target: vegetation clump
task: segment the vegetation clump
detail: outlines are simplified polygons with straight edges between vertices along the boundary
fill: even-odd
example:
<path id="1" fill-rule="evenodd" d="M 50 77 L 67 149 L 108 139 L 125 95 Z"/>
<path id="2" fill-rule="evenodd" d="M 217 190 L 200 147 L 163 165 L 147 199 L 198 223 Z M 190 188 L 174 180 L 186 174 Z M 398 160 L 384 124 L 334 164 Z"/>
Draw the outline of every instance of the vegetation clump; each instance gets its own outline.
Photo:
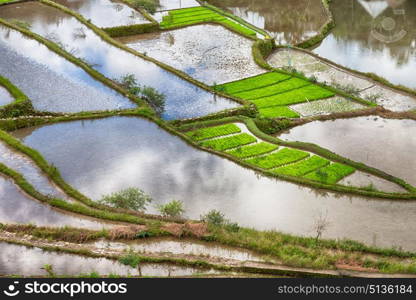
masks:
<path id="1" fill-rule="evenodd" d="M 152 198 L 141 190 L 137 188 L 128 188 L 121 191 L 104 196 L 100 201 L 100 203 L 108 205 L 117 208 L 130 209 L 138 211 L 146 211 L 146 205 L 152 202 Z"/>

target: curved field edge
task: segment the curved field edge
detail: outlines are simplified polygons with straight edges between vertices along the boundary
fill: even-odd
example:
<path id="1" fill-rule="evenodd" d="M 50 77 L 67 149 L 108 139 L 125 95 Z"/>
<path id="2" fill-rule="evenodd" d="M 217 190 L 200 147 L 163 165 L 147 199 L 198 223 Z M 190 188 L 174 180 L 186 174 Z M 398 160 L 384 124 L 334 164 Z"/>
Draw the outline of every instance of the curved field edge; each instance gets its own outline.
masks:
<path id="1" fill-rule="evenodd" d="M 274 231 L 261 231 L 240 227 L 238 231 L 230 230 L 224 226 L 206 225 L 206 231 L 204 235 L 196 235 L 189 231 L 183 231 L 181 235 L 175 235 L 165 230 L 163 226 L 143 229 L 135 235 L 126 236 L 113 234 L 107 230 L 97 231 L 67 227 L 61 228 L 39 227 L 32 225 L 0 224 L 0 240 L 21 245 L 40 247 L 47 251 L 60 251 L 92 257 L 99 255 L 82 245 L 99 240 L 103 240 L 123 242 L 135 240 L 138 242 L 155 238 L 166 237 L 179 241 L 185 236 L 189 242 L 198 241 L 237 248 L 233 250 L 248 250 L 264 259 L 263 268 L 258 266 L 254 273 L 261 272 L 273 272 L 272 274 L 281 275 L 282 271 L 296 272 L 285 274 L 291 276 L 307 276 L 310 272 L 314 276 L 355 276 L 344 272 L 353 269 L 348 266 L 359 267 L 364 271 L 368 271 L 374 274 L 378 272 L 389 274 L 397 273 L 406 274 L 416 274 L 416 253 L 390 249 L 371 247 L 349 240 L 329 240 L 304 237 L 298 237 Z M 208 258 L 196 258 L 192 261 L 170 255 L 162 259 L 141 253 L 134 253 L 141 262 L 170 263 L 188 266 L 205 267 L 220 270 L 224 270 Z M 75 244 L 76 248 L 62 247 L 62 243 L 56 245 L 52 242 L 62 242 Z M 240 272 L 249 270 L 252 274 L 254 269 L 233 269 L 232 271 Z M 305 268 L 302 270 L 294 270 L 290 268 Z M 123 252 L 113 259 L 119 259 Z M 250 267 L 244 264 L 243 267 Z"/>

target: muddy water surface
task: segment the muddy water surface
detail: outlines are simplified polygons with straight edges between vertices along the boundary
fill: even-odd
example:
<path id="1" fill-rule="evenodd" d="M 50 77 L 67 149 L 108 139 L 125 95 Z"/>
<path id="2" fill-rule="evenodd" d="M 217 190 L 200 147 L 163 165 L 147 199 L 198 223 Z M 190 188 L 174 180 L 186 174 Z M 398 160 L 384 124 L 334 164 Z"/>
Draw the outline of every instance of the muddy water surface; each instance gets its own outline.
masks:
<path id="1" fill-rule="evenodd" d="M 381 246 L 401 246 L 406 249 L 416 250 L 416 238 L 412 233 L 416 228 L 416 203 L 381 200 L 371 200 L 358 197 L 318 192 L 312 189 L 285 182 L 263 177 L 230 161 L 190 147 L 178 138 L 170 135 L 152 123 L 138 118 L 114 117 L 100 120 L 63 123 L 16 131 L 14 135 L 22 140 L 26 144 L 40 151 L 47 160 L 59 168 L 64 179 L 83 193 L 97 200 L 103 195 L 133 186 L 139 187 L 152 196 L 154 201 L 147 211 L 155 213 L 154 205 L 177 199 L 184 201 L 187 217 L 196 218 L 212 209 L 220 210 L 234 222 L 259 229 L 275 229 L 293 234 L 311 236 L 315 235 L 315 222 L 323 215 L 331 222 L 324 234 L 325 238 L 347 238 Z"/>

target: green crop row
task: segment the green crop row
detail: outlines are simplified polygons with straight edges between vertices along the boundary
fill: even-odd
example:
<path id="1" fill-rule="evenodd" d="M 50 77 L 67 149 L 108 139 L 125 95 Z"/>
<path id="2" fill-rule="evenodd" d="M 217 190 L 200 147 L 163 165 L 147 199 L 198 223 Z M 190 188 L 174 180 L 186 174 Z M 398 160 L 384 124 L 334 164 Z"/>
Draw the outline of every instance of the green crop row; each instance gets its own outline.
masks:
<path id="1" fill-rule="evenodd" d="M 315 100 L 322 99 L 334 96 L 334 93 L 328 90 L 316 85 L 308 85 L 308 86 L 290 91 L 288 92 L 254 100 L 251 101 L 259 108 L 262 108 L 274 106 L 295 104 Z"/>
<path id="2" fill-rule="evenodd" d="M 303 159 L 309 156 L 309 153 L 294 149 L 286 148 L 274 153 L 265 156 L 257 157 L 245 161 L 254 165 L 265 169 L 269 169 L 274 168 L 298 161 Z"/>
<path id="3" fill-rule="evenodd" d="M 207 139 L 236 133 L 240 133 L 242 131 L 241 130 L 237 125 L 233 124 L 226 124 L 224 125 L 212 127 L 204 128 L 198 130 L 187 132 L 186 135 L 190 137 L 194 140 L 199 141 Z"/>
<path id="4" fill-rule="evenodd" d="M 213 149 L 213 150 L 222 151 L 240 146 L 241 146 L 253 143 L 257 141 L 253 136 L 246 133 L 242 133 L 242 134 L 235 135 L 228 137 L 217 139 L 205 141 L 200 144 L 204 147 L 205 147 Z"/>
<path id="5" fill-rule="evenodd" d="M 285 106 L 272 106 L 274 107 L 261 108 L 258 110 L 260 114 L 261 115 L 267 118 L 287 117 L 288 118 L 299 118 L 300 116 L 299 114 L 289 108 Z"/>
<path id="6" fill-rule="evenodd" d="M 290 78 L 290 76 L 288 75 L 276 72 L 268 72 L 255 76 L 236 81 L 231 82 L 216 86 L 215 89 L 220 90 L 231 95 L 242 92 L 252 90 L 271 85 L 275 84 L 282 81 Z"/>
<path id="7" fill-rule="evenodd" d="M 279 147 L 276 145 L 264 142 L 260 142 L 253 145 L 250 145 L 236 148 L 236 149 L 228 151 L 227 153 L 234 156 L 238 158 L 247 158 L 264 154 L 275 150 Z"/>
<path id="8" fill-rule="evenodd" d="M 236 22 L 231 20 L 224 16 L 210 9 L 203 7 L 198 7 L 198 9 L 182 9 L 170 11 L 168 15 L 163 17 L 160 25 L 162 29 L 170 29 L 194 24 L 199 23 L 209 22 L 213 22 L 221 24 L 228 28 L 237 32 L 244 35 L 251 37 L 255 37 L 257 32 Z"/>
<path id="9" fill-rule="evenodd" d="M 352 167 L 343 164 L 337 163 L 332 163 L 331 165 L 321 168 L 317 170 L 316 171 L 306 175 L 305 178 L 306 178 L 325 183 L 334 184 L 336 183 L 345 177 L 353 173 L 354 173 L 355 169 Z"/>
<path id="10" fill-rule="evenodd" d="M 275 169 L 275 170 L 272 171 L 279 174 L 300 177 L 298 176 L 303 176 L 318 169 L 326 166 L 330 164 L 330 161 L 327 160 L 321 157 L 315 155 L 307 159 L 303 160 L 302 160 L 293 164 L 292 164 Z"/>
<path id="11" fill-rule="evenodd" d="M 241 92 L 234 94 L 236 96 L 240 98 L 249 100 L 253 100 L 270 96 L 283 93 L 306 86 L 312 84 L 305 80 L 297 78 L 291 78 L 291 79 L 280 82 L 279 83 L 264 87 L 262 87 L 252 90 Z"/>

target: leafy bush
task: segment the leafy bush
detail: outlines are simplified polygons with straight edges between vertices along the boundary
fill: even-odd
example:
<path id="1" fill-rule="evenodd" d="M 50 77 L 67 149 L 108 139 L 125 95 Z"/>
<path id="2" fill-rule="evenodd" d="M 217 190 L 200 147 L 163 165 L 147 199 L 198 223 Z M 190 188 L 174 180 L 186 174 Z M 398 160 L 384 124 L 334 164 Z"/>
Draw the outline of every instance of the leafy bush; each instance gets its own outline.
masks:
<path id="1" fill-rule="evenodd" d="M 256 126 L 262 131 L 268 134 L 274 134 L 280 131 L 285 130 L 291 127 L 293 123 L 289 120 L 274 120 L 262 117 L 258 117 L 260 118 L 255 119 Z"/>
<path id="2" fill-rule="evenodd" d="M 157 207 L 160 213 L 165 217 L 178 217 L 182 215 L 185 211 L 183 207 L 183 203 L 182 201 L 174 200 L 164 205 L 160 205 Z"/>
<path id="3" fill-rule="evenodd" d="M 100 201 L 100 203 L 109 205 L 117 208 L 132 209 L 138 211 L 145 211 L 147 204 L 152 202 L 152 198 L 141 190 L 136 188 L 129 188 L 124 190 L 104 196 Z"/>

